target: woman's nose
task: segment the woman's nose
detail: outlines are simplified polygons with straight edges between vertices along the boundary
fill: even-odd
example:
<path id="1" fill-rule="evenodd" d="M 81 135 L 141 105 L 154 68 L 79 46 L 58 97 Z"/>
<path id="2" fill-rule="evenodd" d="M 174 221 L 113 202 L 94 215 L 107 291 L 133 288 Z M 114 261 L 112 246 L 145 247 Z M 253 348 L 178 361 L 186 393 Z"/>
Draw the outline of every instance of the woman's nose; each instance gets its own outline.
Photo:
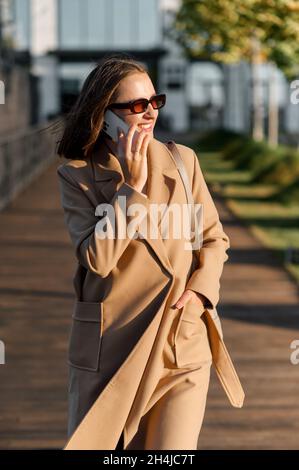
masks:
<path id="1" fill-rule="evenodd" d="M 151 103 L 149 103 L 146 111 L 144 116 L 153 118 L 154 120 L 155 116 L 155 111 Z"/>

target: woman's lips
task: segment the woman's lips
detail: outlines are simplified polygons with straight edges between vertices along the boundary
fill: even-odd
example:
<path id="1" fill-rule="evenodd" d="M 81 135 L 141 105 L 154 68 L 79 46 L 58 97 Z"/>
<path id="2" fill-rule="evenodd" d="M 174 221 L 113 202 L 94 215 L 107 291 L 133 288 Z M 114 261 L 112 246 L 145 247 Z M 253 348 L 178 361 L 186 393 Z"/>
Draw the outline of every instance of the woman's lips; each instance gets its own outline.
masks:
<path id="1" fill-rule="evenodd" d="M 152 123 L 148 125 L 147 124 L 145 128 L 144 125 L 140 125 L 138 126 L 140 129 L 145 131 L 146 132 L 151 132 L 153 130 L 154 124 Z"/>

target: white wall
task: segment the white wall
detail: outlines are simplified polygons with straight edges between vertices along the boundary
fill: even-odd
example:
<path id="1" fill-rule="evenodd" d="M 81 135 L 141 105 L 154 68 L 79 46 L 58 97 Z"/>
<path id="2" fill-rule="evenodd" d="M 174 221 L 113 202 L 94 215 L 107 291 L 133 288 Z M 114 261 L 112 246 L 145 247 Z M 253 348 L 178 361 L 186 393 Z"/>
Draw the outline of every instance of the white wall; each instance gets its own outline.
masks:
<path id="1" fill-rule="evenodd" d="M 71 49 L 75 48 L 84 49 L 92 48 L 107 49 L 136 49 L 157 47 L 161 41 L 161 29 L 158 0 L 83 0 L 60 0 L 59 5 L 60 9 L 58 14 L 59 22 L 59 41 L 61 49 Z"/>
<path id="2" fill-rule="evenodd" d="M 41 55 L 45 53 L 49 50 L 57 49 L 57 0 L 31 0 L 31 51 L 33 55 Z"/>

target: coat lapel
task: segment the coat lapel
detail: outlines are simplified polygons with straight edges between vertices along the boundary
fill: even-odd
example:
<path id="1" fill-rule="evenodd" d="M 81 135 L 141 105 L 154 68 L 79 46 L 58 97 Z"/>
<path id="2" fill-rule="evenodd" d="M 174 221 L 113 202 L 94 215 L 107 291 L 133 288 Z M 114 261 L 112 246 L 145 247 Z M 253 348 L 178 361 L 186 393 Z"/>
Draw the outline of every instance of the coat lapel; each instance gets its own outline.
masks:
<path id="1" fill-rule="evenodd" d="M 148 198 L 143 200 L 150 212 L 152 204 L 165 205 L 162 214 L 158 211 L 158 217 L 156 221 L 158 227 L 154 237 L 149 236 L 144 239 L 151 247 L 168 272 L 173 275 L 173 269 L 167 255 L 166 247 L 161 234 L 161 225 L 166 212 L 167 206 L 173 202 L 176 185 L 176 178 L 178 174 L 175 163 L 172 156 L 167 149 L 164 144 L 153 138 L 148 145 L 148 173 L 147 192 Z M 106 201 L 110 202 L 114 194 L 121 186 L 125 180 L 121 165 L 116 154 L 115 156 L 103 139 L 92 157 L 92 162 L 94 182 L 97 192 L 100 192 Z M 154 219 L 148 219 L 148 223 Z"/>
<path id="2" fill-rule="evenodd" d="M 159 205 L 166 205 L 162 213 L 158 210 L 158 217 L 157 221 L 159 229 L 161 229 L 161 225 L 165 216 L 166 208 L 168 206 L 173 202 L 174 193 L 176 186 L 176 178 L 178 174 L 175 164 L 169 156 L 168 152 L 164 145 L 156 140 L 154 140 L 149 150 L 149 155 L 148 160 L 149 164 L 148 173 L 148 187 L 147 194 L 150 202 Z M 159 235 L 161 236 L 161 230 L 159 230 Z"/>

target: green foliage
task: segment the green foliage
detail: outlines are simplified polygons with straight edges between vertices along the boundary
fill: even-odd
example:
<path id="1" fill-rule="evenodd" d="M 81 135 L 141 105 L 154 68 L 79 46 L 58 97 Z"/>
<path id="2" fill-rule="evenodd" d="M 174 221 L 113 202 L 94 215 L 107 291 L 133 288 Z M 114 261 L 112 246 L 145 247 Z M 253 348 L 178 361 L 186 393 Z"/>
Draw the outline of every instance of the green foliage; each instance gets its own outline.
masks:
<path id="1" fill-rule="evenodd" d="M 246 143 L 236 157 L 234 161 L 234 165 L 235 169 L 249 169 L 253 171 L 255 169 L 260 165 L 260 161 L 266 164 L 271 161 L 276 157 L 276 152 L 268 146 L 265 141 L 256 141 L 252 139 Z"/>
<path id="2" fill-rule="evenodd" d="M 195 150 L 202 151 L 215 151 L 222 150 L 228 144 L 232 141 L 234 142 L 237 139 L 241 137 L 241 134 L 233 131 L 224 129 L 223 128 L 219 128 L 211 131 L 205 131 L 195 145 Z"/>
<path id="3" fill-rule="evenodd" d="M 222 151 L 222 155 L 224 160 L 236 160 L 238 156 L 243 150 L 246 145 L 251 141 L 250 137 L 249 137 L 245 135 L 240 135 L 240 136 L 230 141 L 225 147 Z"/>
<path id="4" fill-rule="evenodd" d="M 297 177 L 293 182 L 287 185 L 285 185 L 276 192 L 271 198 L 273 201 L 277 201 L 282 203 L 286 205 L 289 205 L 296 201 L 297 201 L 298 204 L 299 198 L 299 177 Z M 299 226 L 299 221 L 298 223 L 298 228 Z"/>
<path id="5" fill-rule="evenodd" d="M 265 168 L 259 173 L 257 172 L 255 176 L 255 181 L 258 181 L 266 183 L 273 183 L 283 185 L 291 185 L 295 180 L 299 178 L 299 155 L 297 151 L 290 149 L 286 149 L 282 154 L 280 158 L 276 160 L 271 162 L 272 164 Z"/>
<path id="6" fill-rule="evenodd" d="M 192 58 L 201 58 L 223 63 L 232 63 L 247 60 L 251 62 L 253 53 L 252 39 L 256 38 L 259 42 L 261 50 L 260 60 L 273 61 L 286 75 L 289 79 L 293 78 L 298 74 L 299 54 L 299 1 L 293 0 L 182 0 L 181 7 L 177 13 L 171 35 L 183 48 L 187 57 Z"/>
<path id="7" fill-rule="evenodd" d="M 217 129 L 205 133 L 197 142 L 194 149 L 199 152 L 220 152 L 222 162 L 231 162 L 230 167 L 234 172 L 239 172 L 239 179 L 241 180 L 241 174 L 248 174 L 250 183 L 254 183 L 262 185 L 276 185 L 277 189 L 272 196 L 269 196 L 269 200 L 278 201 L 284 204 L 289 204 L 297 200 L 299 203 L 299 152 L 292 148 L 281 145 L 277 147 L 270 146 L 264 141 L 255 141 L 251 137 L 222 129 Z"/>

